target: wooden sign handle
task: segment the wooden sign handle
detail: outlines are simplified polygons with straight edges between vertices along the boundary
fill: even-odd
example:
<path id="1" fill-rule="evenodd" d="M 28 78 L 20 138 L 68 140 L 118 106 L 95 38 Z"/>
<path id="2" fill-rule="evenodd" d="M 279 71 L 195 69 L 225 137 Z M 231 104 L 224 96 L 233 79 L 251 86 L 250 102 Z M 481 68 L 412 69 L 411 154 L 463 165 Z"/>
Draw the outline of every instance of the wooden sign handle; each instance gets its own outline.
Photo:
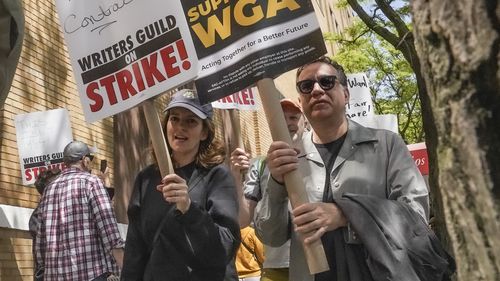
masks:
<path id="1" fill-rule="evenodd" d="M 239 116 L 236 113 L 236 109 L 226 109 L 228 114 L 229 119 L 231 126 L 232 131 L 231 135 L 232 143 L 235 143 L 237 148 L 245 149 L 243 141 L 241 134 L 241 129 Z M 238 175 L 234 175 L 236 179 L 240 179 L 242 183 L 243 182 L 245 181 L 245 175 L 248 170 L 239 170 Z M 232 144 L 230 150 L 231 150 L 233 146 Z M 232 153 L 232 151 L 229 152 Z"/>
<path id="2" fill-rule="evenodd" d="M 284 115 L 280 103 L 280 95 L 276 88 L 272 79 L 265 78 L 257 82 L 259 93 L 269 126 L 273 140 L 280 140 L 292 145 L 292 141 L 288 131 Z M 302 175 L 298 169 L 284 175 L 285 184 L 292 207 L 296 207 L 302 204 L 309 202 Z M 323 246 L 321 240 L 317 240 L 314 244 L 303 244 L 305 255 L 311 275 L 329 270 L 329 268 Z"/>
<path id="3" fill-rule="evenodd" d="M 231 124 L 233 141 L 236 143 L 238 148 L 240 148 L 244 149 L 244 146 L 243 141 L 241 135 L 241 130 L 240 121 L 236 113 L 236 109 L 227 109 L 229 114 L 228 113 Z"/>
<path id="4" fill-rule="evenodd" d="M 147 125 L 152 142 L 154 151 L 160 171 L 162 178 L 169 174 L 173 174 L 174 172 L 173 167 L 167 145 L 165 137 L 163 133 L 162 127 L 156 108 L 154 104 L 154 99 L 150 99 L 143 102 L 142 105 Z"/>

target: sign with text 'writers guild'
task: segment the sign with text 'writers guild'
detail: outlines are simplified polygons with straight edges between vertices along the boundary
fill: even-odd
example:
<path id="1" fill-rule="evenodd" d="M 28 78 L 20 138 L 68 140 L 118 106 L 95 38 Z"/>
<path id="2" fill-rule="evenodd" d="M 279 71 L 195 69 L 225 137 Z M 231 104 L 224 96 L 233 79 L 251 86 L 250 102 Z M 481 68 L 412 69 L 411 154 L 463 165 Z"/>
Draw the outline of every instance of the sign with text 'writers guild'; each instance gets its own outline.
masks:
<path id="1" fill-rule="evenodd" d="M 153 0 L 144 1 L 134 0 L 115 0 L 109 1 L 97 0 L 73 1 L 57 0 L 56 4 L 61 26 L 68 48 L 77 86 L 86 120 L 92 122 L 122 112 L 148 99 L 194 79 L 197 73 L 197 58 L 180 2 Z"/>

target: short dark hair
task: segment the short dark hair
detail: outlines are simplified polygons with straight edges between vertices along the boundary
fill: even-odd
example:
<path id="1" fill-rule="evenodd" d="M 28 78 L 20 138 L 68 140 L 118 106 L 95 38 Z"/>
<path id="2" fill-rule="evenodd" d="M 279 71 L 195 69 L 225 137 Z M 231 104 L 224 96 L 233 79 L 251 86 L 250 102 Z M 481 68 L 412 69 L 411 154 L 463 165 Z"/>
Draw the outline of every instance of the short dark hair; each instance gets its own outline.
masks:
<path id="1" fill-rule="evenodd" d="M 338 74 L 337 77 L 340 84 L 344 86 L 347 86 L 347 78 L 344 69 L 339 63 L 327 56 L 323 56 L 321 57 L 316 59 L 303 65 L 297 69 L 296 77 L 296 81 L 303 70 L 306 67 L 314 63 L 320 62 L 323 63 L 330 65 L 336 70 Z"/>

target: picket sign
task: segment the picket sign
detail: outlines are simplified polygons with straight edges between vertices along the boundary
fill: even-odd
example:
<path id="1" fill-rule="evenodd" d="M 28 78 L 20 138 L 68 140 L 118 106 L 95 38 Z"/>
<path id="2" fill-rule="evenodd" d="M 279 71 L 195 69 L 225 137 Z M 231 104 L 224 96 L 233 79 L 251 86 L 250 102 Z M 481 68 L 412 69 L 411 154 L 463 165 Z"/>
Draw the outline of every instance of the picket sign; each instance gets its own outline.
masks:
<path id="1" fill-rule="evenodd" d="M 174 171 L 169 151 L 166 142 L 165 136 L 163 133 L 161 122 L 155 107 L 153 98 L 143 102 L 141 106 L 144 112 L 145 118 L 152 142 L 153 147 L 162 178 L 169 174 L 173 174 Z"/>
<path id="2" fill-rule="evenodd" d="M 233 109 L 251 111 L 258 111 L 259 107 L 259 101 L 255 97 L 258 91 L 256 87 L 249 87 L 232 94 L 215 101 L 211 103 L 213 108 L 220 109 Z"/>
<path id="3" fill-rule="evenodd" d="M 257 81 L 257 85 L 262 104 L 269 126 L 273 140 L 280 140 L 292 145 L 292 141 L 288 131 L 284 115 L 280 103 L 280 94 L 276 88 L 272 79 L 267 78 Z M 309 202 L 307 193 L 304 187 L 303 178 L 298 169 L 284 175 L 285 184 L 292 207 L 296 207 L 302 204 Z M 304 250 L 309 269 L 312 274 L 323 272 L 329 270 L 329 267 L 321 240 L 318 240 L 311 244 L 304 244 Z"/>
<path id="4" fill-rule="evenodd" d="M 142 106 L 159 168 L 163 177 L 174 172 L 158 113 L 153 102 L 154 97 L 192 81 L 198 74 L 198 60 L 180 1 L 149 0 L 146 7 L 141 1 L 126 1 L 122 3 L 105 3 L 100 0 L 75 1 L 55 0 L 61 27 L 69 52 L 72 67 L 86 121 L 90 123 L 124 111 L 136 106 Z"/>
<path id="5" fill-rule="evenodd" d="M 287 140 L 291 142 L 277 92 L 272 80 L 283 73 L 296 68 L 325 54 L 326 48 L 312 2 L 308 0 L 292 1 L 263 1 L 256 3 L 242 0 L 234 1 L 216 1 L 193 0 L 189 1 L 181 1 L 191 32 L 200 67 L 195 84 L 201 103 L 212 102 L 257 84 L 259 93 L 274 140 Z M 310 273 L 315 274 L 329 269 L 323 247 L 320 242 L 313 245 L 303 244 L 305 251 Z M 295 172 L 288 176 L 286 183 L 291 203 L 295 207 L 307 201 L 305 186 L 299 174 Z M 201 9 L 205 6 L 209 6 L 207 14 Z"/>
<path id="6" fill-rule="evenodd" d="M 241 128 L 238 116 L 236 115 L 236 111 L 246 110 L 253 111 L 258 111 L 258 106 L 257 101 L 255 97 L 254 92 L 256 88 L 249 87 L 226 97 L 222 98 L 217 101 L 212 102 L 212 106 L 219 109 L 227 112 L 227 116 L 231 125 L 233 131 L 232 135 L 232 139 L 236 145 L 236 147 L 243 148 L 244 150 L 244 144 L 241 135 Z"/>
<path id="7" fill-rule="evenodd" d="M 254 92 L 257 91 L 256 88 L 249 87 L 226 97 L 222 98 L 217 101 L 212 102 L 213 108 L 217 108 L 223 110 L 227 112 L 227 116 L 233 130 L 232 138 L 237 147 L 244 148 L 244 144 L 241 135 L 241 128 L 238 116 L 236 114 L 237 111 L 245 110 L 254 111 L 258 111 L 258 106 L 257 101 L 255 98 Z"/>
<path id="8" fill-rule="evenodd" d="M 63 159 L 63 151 L 65 146 L 73 140 L 69 112 L 65 109 L 58 109 L 14 115 L 14 120 L 16 131 L 16 138 L 19 155 L 22 181 L 24 185 L 33 184 L 40 173 L 44 171 L 59 168 L 61 171 L 65 166 Z"/>

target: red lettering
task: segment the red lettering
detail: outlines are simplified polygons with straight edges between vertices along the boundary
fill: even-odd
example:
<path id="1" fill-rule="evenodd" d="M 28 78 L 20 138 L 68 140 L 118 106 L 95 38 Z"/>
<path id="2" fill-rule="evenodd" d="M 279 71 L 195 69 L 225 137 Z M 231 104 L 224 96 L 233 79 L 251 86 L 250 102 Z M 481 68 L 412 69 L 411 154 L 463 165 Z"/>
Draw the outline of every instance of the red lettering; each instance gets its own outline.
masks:
<path id="1" fill-rule="evenodd" d="M 113 84 L 115 82 L 115 78 L 114 75 L 111 75 L 100 80 L 100 85 L 105 87 L 105 91 L 107 92 L 109 102 L 112 105 L 116 104 L 117 102 L 116 94 L 114 89 Z"/>
<path id="2" fill-rule="evenodd" d="M 139 64 L 137 62 L 131 65 L 134 73 L 136 84 L 137 82 L 138 91 L 140 92 L 144 90 L 145 88 L 144 81 L 142 77 L 142 75 Z"/>
<path id="3" fill-rule="evenodd" d="M 176 62 L 177 61 L 175 56 L 171 56 L 171 55 L 174 51 L 173 47 L 169 45 L 165 48 L 159 51 L 165 68 L 166 73 L 168 78 L 172 77 L 180 73 L 180 68 L 177 66 L 173 66 Z"/>
<path id="4" fill-rule="evenodd" d="M 154 79 L 155 77 L 157 81 L 161 82 L 165 80 L 166 79 L 157 67 L 157 53 L 154 53 L 149 56 L 150 61 L 149 59 L 148 61 L 148 57 L 141 59 L 141 63 L 148 87 L 151 87 L 155 85 L 155 81 Z"/>
<path id="5" fill-rule="evenodd" d="M 242 104 L 239 94 L 240 92 L 233 94 L 233 98 L 236 103 L 241 104 Z"/>
<path id="6" fill-rule="evenodd" d="M 231 95 L 227 96 L 220 100 L 223 102 L 226 103 L 231 103 L 233 102 L 231 98 Z"/>
<path id="7" fill-rule="evenodd" d="M 30 181 L 32 180 L 31 169 L 26 169 L 25 172 L 26 181 Z"/>
<path id="8" fill-rule="evenodd" d="M 32 169 L 34 173 L 34 178 L 36 179 L 38 177 L 39 173 L 39 167 L 36 167 Z"/>
<path id="9" fill-rule="evenodd" d="M 101 110 L 103 106 L 103 98 L 98 93 L 99 87 L 97 82 L 92 82 L 87 86 L 86 93 L 89 99 L 90 99 L 95 102 L 94 103 L 90 105 L 91 112 L 95 112 Z"/>
<path id="10" fill-rule="evenodd" d="M 186 70 L 190 69 L 191 65 L 190 61 L 188 60 L 188 56 L 184 43 L 182 39 L 181 39 L 177 41 L 176 40 L 176 44 L 180 59 L 183 60 L 182 65 L 183 69 Z"/>
<path id="11" fill-rule="evenodd" d="M 414 160 L 415 164 L 423 175 L 428 175 L 429 173 L 429 164 L 427 160 L 428 158 L 426 149 L 425 148 L 423 149 L 415 149 L 410 151 L 411 155 Z"/>
<path id="12" fill-rule="evenodd" d="M 174 43 L 176 44 L 180 59 L 183 60 L 187 59 L 188 57 L 187 51 L 186 51 L 184 43 L 182 39 L 179 40 Z"/>
<path id="13" fill-rule="evenodd" d="M 255 104 L 253 93 L 252 88 L 248 88 L 248 90 L 247 88 L 250 100 L 250 104 L 253 105 Z"/>
<path id="14" fill-rule="evenodd" d="M 133 79 L 132 74 L 129 70 L 125 69 L 116 74 L 116 78 L 122 99 L 123 100 L 125 100 L 129 98 L 129 96 L 133 96 L 138 93 L 132 85 L 132 83 Z"/>
<path id="15" fill-rule="evenodd" d="M 241 100 L 243 105 L 244 104 L 249 105 L 250 103 L 248 99 L 248 97 L 247 90 L 242 90 L 241 92 L 240 90 L 241 96 Z"/>
<path id="16" fill-rule="evenodd" d="M 179 65 L 179 60 L 183 60 L 182 64 L 182 68 L 186 70 L 190 68 L 190 64 L 188 56 L 183 40 L 179 40 L 172 44 L 167 46 L 162 49 L 143 58 L 139 61 L 133 63 L 126 68 L 121 70 L 114 74 L 102 78 L 98 81 L 89 83 L 86 87 L 86 92 L 87 96 L 91 101 L 89 105 L 92 112 L 99 112 L 104 106 L 104 101 L 109 102 L 109 105 L 114 105 L 122 100 L 126 100 L 140 92 L 181 73 L 181 68 Z M 239 97 L 226 97 L 223 102 L 232 102 Z"/>

